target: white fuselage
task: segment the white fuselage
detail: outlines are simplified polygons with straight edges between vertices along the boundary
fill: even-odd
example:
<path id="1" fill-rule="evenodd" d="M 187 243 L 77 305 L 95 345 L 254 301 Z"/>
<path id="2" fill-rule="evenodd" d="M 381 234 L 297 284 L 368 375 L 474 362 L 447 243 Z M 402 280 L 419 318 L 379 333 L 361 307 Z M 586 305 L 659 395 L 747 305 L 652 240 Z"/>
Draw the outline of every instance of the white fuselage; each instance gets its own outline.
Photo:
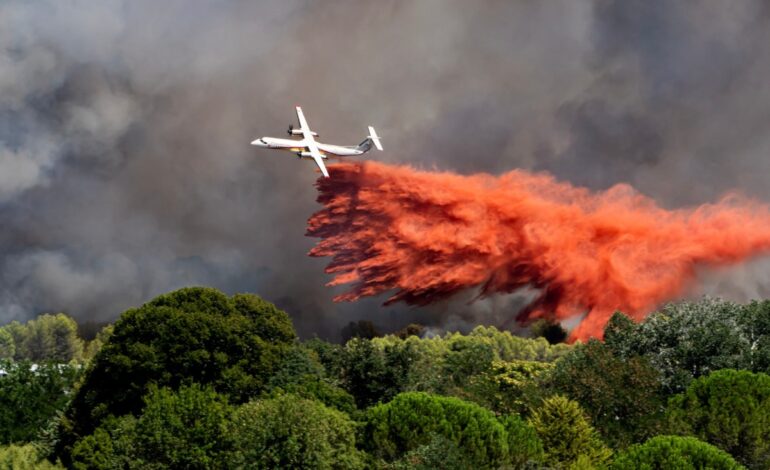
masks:
<path id="1" fill-rule="evenodd" d="M 271 137 L 264 137 L 251 143 L 257 147 L 284 150 L 294 152 L 302 158 L 300 154 L 306 150 L 308 143 L 305 139 L 296 140 Z M 314 140 L 315 144 L 321 153 L 322 158 L 327 159 L 329 155 L 336 157 L 341 157 L 362 155 L 364 151 L 360 150 L 354 146 L 350 147 L 322 143 Z M 313 159 L 309 155 L 303 158 Z"/>

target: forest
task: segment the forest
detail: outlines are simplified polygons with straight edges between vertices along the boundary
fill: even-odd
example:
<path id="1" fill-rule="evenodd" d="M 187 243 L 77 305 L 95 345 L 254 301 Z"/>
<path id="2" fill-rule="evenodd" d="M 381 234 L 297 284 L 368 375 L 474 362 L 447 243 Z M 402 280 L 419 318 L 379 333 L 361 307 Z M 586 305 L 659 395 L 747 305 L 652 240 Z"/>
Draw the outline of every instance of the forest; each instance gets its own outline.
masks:
<path id="1" fill-rule="evenodd" d="M 25 323 L 13 322 L 0 327 L 0 468 L 149 469 L 311 468 L 326 469 L 658 469 L 770 469 L 770 300 L 740 304 L 713 298 L 667 304 L 638 324 L 618 311 L 606 327 L 603 339 L 569 345 L 561 326 L 542 321 L 532 326 L 530 337 L 519 337 L 491 326 L 478 326 L 468 333 L 431 334 L 420 324 L 382 335 L 370 322 L 354 322 L 343 328 L 343 345 L 316 338 L 299 340 L 289 315 L 255 294 L 227 295 L 213 288 L 193 287 L 171 292 L 125 312 L 111 325 L 80 324 L 65 314 L 44 314 Z"/>

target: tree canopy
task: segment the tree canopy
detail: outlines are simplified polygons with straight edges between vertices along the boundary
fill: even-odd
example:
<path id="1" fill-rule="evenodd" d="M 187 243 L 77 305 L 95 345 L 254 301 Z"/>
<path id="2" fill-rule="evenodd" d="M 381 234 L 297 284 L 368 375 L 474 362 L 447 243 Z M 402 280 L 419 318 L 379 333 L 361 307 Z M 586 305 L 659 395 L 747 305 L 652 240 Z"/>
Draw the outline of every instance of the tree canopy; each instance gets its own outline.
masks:
<path id="1" fill-rule="evenodd" d="M 647 470 L 664 469 L 695 470 L 705 469 L 718 470 L 737 470 L 744 468 L 739 464 L 727 453 L 714 446 L 692 437 L 670 436 L 665 435 L 651 438 L 643 444 L 636 444 L 616 457 L 610 468 L 614 470 L 624 470 L 628 469 Z"/>
<path id="2" fill-rule="evenodd" d="M 185 288 L 156 298 L 141 307 L 126 311 L 115 324 L 112 334 L 93 360 L 79 389 L 66 413 L 58 453 L 64 456 L 79 437 L 89 435 L 107 416 L 138 415 L 143 407 L 143 397 L 153 385 L 175 389 L 193 382 L 210 386 L 234 403 L 244 402 L 262 392 L 297 337 L 288 315 L 255 295 L 241 294 L 229 297 L 212 288 Z"/>
<path id="3" fill-rule="evenodd" d="M 763 469 L 770 467 L 770 397 L 770 375 L 724 369 L 693 381 L 684 393 L 671 398 L 668 408 L 668 420 L 671 432 L 678 434 L 691 435 L 710 443 L 729 453 L 740 462 L 750 468 Z"/>
<path id="4" fill-rule="evenodd" d="M 745 306 L 719 299 L 705 298 L 696 302 L 682 302 L 669 304 L 637 324 L 620 313 L 613 316 L 605 329 L 605 344 L 622 357 L 643 356 L 647 358 L 654 369 L 660 371 L 662 383 L 668 393 L 682 392 L 692 380 L 716 370 L 728 368 L 770 373 L 770 301 L 755 301 Z"/>
<path id="5" fill-rule="evenodd" d="M 230 463 L 235 468 L 254 468 L 263 469 L 286 468 L 347 469 L 364 468 L 363 454 L 355 448 L 355 424 L 348 416 L 317 401 L 289 394 L 255 401 L 240 406 L 235 412 L 228 431 L 235 441 L 234 448 Z"/>
<path id="6" fill-rule="evenodd" d="M 598 434 L 583 415 L 583 411 L 577 403 L 562 396 L 556 395 L 545 400 L 538 408 L 533 411 L 530 422 L 543 442 L 546 464 L 558 467 L 566 467 L 576 463 L 582 458 L 583 461 L 595 466 L 600 466 L 607 463 L 612 453 L 601 440 Z"/>
<path id="7" fill-rule="evenodd" d="M 607 441 L 617 448 L 622 448 L 636 442 L 641 442 L 658 432 L 663 416 L 664 397 L 661 391 L 660 373 L 651 366 L 646 358 L 639 356 L 619 357 L 608 347 L 595 339 L 586 344 L 579 345 L 556 363 L 552 370 L 544 376 L 543 387 L 578 402 L 583 410 L 589 415 L 592 423 Z"/>
<path id="8" fill-rule="evenodd" d="M 468 461 L 478 468 L 495 467 L 505 462 L 508 454 L 507 434 L 505 428 L 491 412 L 474 404 L 455 398 L 432 395 L 420 392 L 408 392 L 397 395 L 391 402 L 374 406 L 367 411 L 366 418 L 365 445 L 375 455 L 389 461 L 397 459 L 406 453 L 428 444 L 437 434 L 455 444 Z"/>

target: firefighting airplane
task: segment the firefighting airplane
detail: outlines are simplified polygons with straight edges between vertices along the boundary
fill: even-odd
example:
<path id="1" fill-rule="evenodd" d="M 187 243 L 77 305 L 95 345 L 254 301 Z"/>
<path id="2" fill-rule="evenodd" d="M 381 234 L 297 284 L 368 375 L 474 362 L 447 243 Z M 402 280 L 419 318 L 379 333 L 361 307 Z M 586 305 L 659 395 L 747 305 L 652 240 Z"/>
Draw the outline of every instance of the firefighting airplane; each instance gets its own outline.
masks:
<path id="1" fill-rule="evenodd" d="M 361 155 L 370 150 L 373 144 L 380 151 L 384 150 L 373 126 L 368 126 L 369 134 L 366 139 L 357 146 L 341 146 L 321 143 L 315 140 L 318 134 L 310 130 L 301 108 L 297 105 L 296 110 L 300 128 L 296 130 L 291 124 L 288 129 L 288 135 L 303 135 L 302 140 L 295 140 L 269 137 L 265 137 L 252 141 L 251 144 L 262 148 L 285 150 L 293 152 L 300 158 L 313 159 L 319 168 L 324 177 L 330 177 L 323 160 L 330 158 Z"/>

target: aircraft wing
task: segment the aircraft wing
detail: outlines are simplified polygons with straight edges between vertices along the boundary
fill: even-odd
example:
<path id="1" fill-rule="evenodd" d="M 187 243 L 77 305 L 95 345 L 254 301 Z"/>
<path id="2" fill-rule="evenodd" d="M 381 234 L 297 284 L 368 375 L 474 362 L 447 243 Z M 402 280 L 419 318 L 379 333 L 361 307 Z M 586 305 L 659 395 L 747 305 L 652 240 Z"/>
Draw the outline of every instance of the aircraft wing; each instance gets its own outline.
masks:
<path id="1" fill-rule="evenodd" d="M 310 129 L 301 107 L 297 106 L 296 111 L 301 130 L 302 131 L 306 146 L 324 177 L 330 177 L 323 161 L 323 158 L 315 142 L 314 134 Z"/>
<path id="2" fill-rule="evenodd" d="M 313 144 L 313 148 L 310 149 L 313 158 L 320 170 L 324 177 L 329 177 L 329 174 L 326 168 L 321 155 L 317 148 Z"/>
<path id="3" fill-rule="evenodd" d="M 310 129 L 306 119 L 300 106 L 296 106 L 296 111 L 301 130 L 305 139 L 312 141 L 314 141 L 314 137 L 312 132 Z"/>

